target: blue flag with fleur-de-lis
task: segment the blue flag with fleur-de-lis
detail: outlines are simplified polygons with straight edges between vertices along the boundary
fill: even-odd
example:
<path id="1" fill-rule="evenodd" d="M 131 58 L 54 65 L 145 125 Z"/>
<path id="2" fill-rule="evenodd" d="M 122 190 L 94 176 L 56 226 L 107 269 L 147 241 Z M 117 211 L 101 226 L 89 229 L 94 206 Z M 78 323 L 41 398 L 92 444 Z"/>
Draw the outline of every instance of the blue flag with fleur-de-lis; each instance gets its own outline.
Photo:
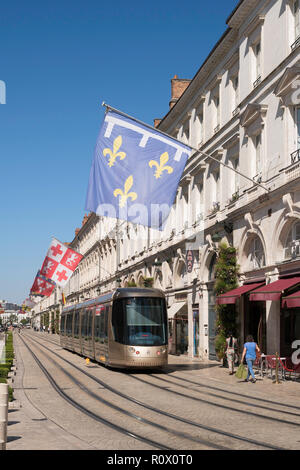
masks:
<path id="1" fill-rule="evenodd" d="M 85 209 L 97 214 L 124 220 L 162 230 L 168 216 L 176 195 L 177 188 L 187 160 L 191 153 L 191 148 L 175 139 L 173 139 L 157 130 L 109 109 L 106 114 L 97 141 L 90 174 Z"/>

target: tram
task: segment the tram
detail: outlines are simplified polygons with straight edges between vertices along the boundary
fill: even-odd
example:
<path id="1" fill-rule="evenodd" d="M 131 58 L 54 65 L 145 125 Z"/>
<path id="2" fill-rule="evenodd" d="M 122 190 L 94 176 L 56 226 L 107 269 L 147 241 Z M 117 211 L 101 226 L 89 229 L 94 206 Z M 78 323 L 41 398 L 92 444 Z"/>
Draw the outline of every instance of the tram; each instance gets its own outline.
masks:
<path id="1" fill-rule="evenodd" d="M 82 355 L 110 367 L 123 368 L 151 368 L 162 367 L 168 363 L 168 328 L 166 302 L 164 294 L 160 290 L 151 288 L 133 288 L 118 288 L 112 292 L 84 302 L 64 308 L 62 312 L 60 326 L 60 344 L 64 348 Z"/>

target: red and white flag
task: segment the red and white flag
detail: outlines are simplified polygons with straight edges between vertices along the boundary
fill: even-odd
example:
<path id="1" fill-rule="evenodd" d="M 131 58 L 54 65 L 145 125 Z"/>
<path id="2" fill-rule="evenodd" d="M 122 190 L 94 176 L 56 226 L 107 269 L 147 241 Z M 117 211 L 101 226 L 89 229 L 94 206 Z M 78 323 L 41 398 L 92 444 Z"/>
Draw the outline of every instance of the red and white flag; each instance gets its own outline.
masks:
<path id="1" fill-rule="evenodd" d="M 53 281 L 49 280 L 40 274 L 40 270 L 38 272 L 35 279 L 30 291 L 30 294 L 36 296 L 40 296 L 44 297 L 46 296 L 50 296 L 53 291 L 55 287 L 55 283 Z"/>
<path id="2" fill-rule="evenodd" d="M 69 280 L 74 271 L 79 263 L 83 257 L 82 255 L 69 248 L 65 245 L 58 241 L 57 239 L 53 238 L 50 246 L 41 269 L 41 274 L 49 279 L 53 281 L 59 286 L 64 287 Z"/>

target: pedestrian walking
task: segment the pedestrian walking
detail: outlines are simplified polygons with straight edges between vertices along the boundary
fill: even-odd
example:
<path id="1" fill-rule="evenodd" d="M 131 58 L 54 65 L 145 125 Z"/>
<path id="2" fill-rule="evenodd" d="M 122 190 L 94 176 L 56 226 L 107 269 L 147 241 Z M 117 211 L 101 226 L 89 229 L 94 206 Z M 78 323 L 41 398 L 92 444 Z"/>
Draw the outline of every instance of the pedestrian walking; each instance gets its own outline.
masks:
<path id="1" fill-rule="evenodd" d="M 43 331 L 45 334 L 45 329 L 46 329 L 45 325 L 43 325 Z"/>
<path id="2" fill-rule="evenodd" d="M 236 362 L 237 350 L 238 345 L 237 340 L 230 331 L 228 338 L 226 340 L 226 353 L 229 370 L 229 375 L 233 375 L 234 373 L 234 363 Z"/>
<path id="3" fill-rule="evenodd" d="M 256 381 L 255 375 L 253 369 L 253 364 L 256 359 L 256 352 L 260 353 L 260 350 L 258 346 L 254 341 L 252 335 L 248 335 L 246 339 L 246 344 L 245 342 L 241 361 L 242 365 L 245 357 L 248 369 L 248 374 L 246 379 L 244 380 L 248 382 L 251 374 L 252 379 L 251 380 L 254 384 Z"/>

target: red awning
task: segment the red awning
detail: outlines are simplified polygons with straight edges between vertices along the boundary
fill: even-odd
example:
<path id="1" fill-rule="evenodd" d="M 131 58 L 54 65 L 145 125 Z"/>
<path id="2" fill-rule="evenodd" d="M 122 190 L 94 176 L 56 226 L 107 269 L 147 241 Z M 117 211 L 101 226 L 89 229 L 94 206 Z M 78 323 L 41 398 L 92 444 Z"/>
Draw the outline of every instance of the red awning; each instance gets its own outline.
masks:
<path id="1" fill-rule="evenodd" d="M 217 305 L 224 304 L 235 304 L 237 299 L 241 297 L 241 295 L 242 295 L 259 287 L 263 285 L 265 283 L 259 282 L 261 283 L 256 283 L 244 285 L 227 292 L 218 296 L 216 300 Z"/>
<path id="2" fill-rule="evenodd" d="M 300 307 L 300 291 L 298 291 L 282 299 L 282 307 L 291 308 L 295 308 Z"/>
<path id="3" fill-rule="evenodd" d="M 258 288 L 255 293 L 250 294 L 250 301 L 258 301 L 275 300 L 279 300 L 283 292 L 287 289 L 295 285 L 300 284 L 300 277 L 296 277 L 290 278 L 281 279 L 262 287 Z"/>

